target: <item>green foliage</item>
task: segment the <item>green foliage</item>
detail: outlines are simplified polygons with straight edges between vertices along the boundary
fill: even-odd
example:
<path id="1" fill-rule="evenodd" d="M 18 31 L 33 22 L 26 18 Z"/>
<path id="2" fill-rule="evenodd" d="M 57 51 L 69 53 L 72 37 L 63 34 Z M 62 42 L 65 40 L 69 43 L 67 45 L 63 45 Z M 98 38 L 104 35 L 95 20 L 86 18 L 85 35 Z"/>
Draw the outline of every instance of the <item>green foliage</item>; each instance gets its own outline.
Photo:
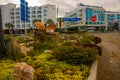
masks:
<path id="1" fill-rule="evenodd" d="M 52 19 L 48 19 L 46 22 L 46 24 L 50 24 L 48 25 L 53 24 L 54 24 L 53 20 Z"/>
<path id="2" fill-rule="evenodd" d="M 56 39 L 52 39 L 54 40 L 48 40 L 50 41 L 46 40 L 45 42 L 37 42 L 39 43 L 35 46 L 34 47 L 33 51 L 32 51 L 27 55 L 33 56 L 38 55 L 42 53 L 44 52 L 42 51 L 49 50 L 50 50 L 58 46 L 58 42 L 60 42 Z M 54 41 L 54 42 L 53 43 L 53 41 Z"/>
<path id="3" fill-rule="evenodd" d="M 65 61 L 71 64 L 90 64 L 95 60 L 97 59 L 97 51 L 95 49 L 87 48 L 83 48 L 82 46 L 70 45 L 72 46 L 67 45 L 69 46 L 64 46 L 60 47 L 62 46 L 56 48 L 56 49 L 53 50 L 54 53 L 52 54 L 56 57 L 55 58 L 61 61 Z"/>
<path id="4" fill-rule="evenodd" d="M 13 28 L 13 24 L 11 23 L 7 23 L 6 22 L 5 27 L 9 29 Z"/>
<path id="5" fill-rule="evenodd" d="M 10 36 L 12 37 L 9 36 L 7 37 L 5 37 L 5 42 L 6 50 L 6 54 L 5 58 L 7 59 L 11 59 L 17 61 L 18 60 L 19 61 L 23 56 L 24 55 L 19 52 L 20 50 L 19 49 L 19 45 L 18 44 L 22 42 L 24 42 L 26 41 L 22 38 L 18 36 Z M 9 47 L 11 47 L 10 49 L 9 51 Z M 10 45 L 7 44 L 12 44 Z"/>
<path id="6" fill-rule="evenodd" d="M 13 70 L 14 62 L 10 60 L 0 60 L 0 80 L 12 80 L 13 72 Z"/>
<path id="7" fill-rule="evenodd" d="M 26 62 L 31 65 L 36 69 L 36 74 L 37 80 L 72 80 L 70 79 L 75 80 L 83 80 L 87 79 L 87 78 L 89 74 L 89 68 L 91 67 L 82 64 L 78 65 L 71 65 L 61 61 L 57 61 L 57 59 L 52 58 L 50 61 L 51 56 L 52 57 L 54 56 L 49 53 L 43 53 L 37 56 L 32 57 L 28 56 L 27 57 L 22 59 L 25 63 Z"/>
<path id="8" fill-rule="evenodd" d="M 7 42 L 11 39 L 10 36 L 5 36 L 4 39 L 5 44 Z"/>
<path id="9" fill-rule="evenodd" d="M 5 26 L 8 30 L 9 28 L 9 33 L 11 36 L 11 33 L 10 29 L 13 29 L 14 25 L 11 23 L 6 23 Z"/>
<path id="10" fill-rule="evenodd" d="M 35 22 L 41 22 L 41 20 L 39 19 L 34 19 L 32 22 L 35 27 Z"/>
<path id="11" fill-rule="evenodd" d="M 60 29 L 62 25 L 63 20 L 62 22 L 62 17 L 59 17 L 57 20 L 59 24 Z"/>
<path id="12" fill-rule="evenodd" d="M 81 45 L 90 44 L 94 44 L 93 39 L 94 41 L 94 36 L 92 36 L 89 34 L 84 34 L 79 38 L 81 39 L 77 39 L 77 42 L 81 44 Z"/>
<path id="13" fill-rule="evenodd" d="M 74 31 L 77 32 L 78 31 L 78 27 L 71 27 L 66 30 L 70 31 Z"/>
<path id="14" fill-rule="evenodd" d="M 76 33 L 75 36 L 69 39 L 64 42 L 60 42 L 57 38 L 52 38 L 48 39 L 43 42 L 38 41 L 36 47 L 35 45 L 34 50 L 29 53 L 27 57 L 22 58 L 21 55 L 18 55 L 19 53 L 17 49 L 17 42 L 23 42 L 25 41 L 20 38 L 17 38 L 18 40 L 13 41 L 15 46 L 14 45 L 15 53 L 15 58 L 20 59 L 20 61 L 25 62 L 34 67 L 36 72 L 36 76 L 37 80 L 87 80 L 89 74 L 90 66 L 91 65 L 93 61 L 97 59 L 97 53 L 98 53 L 95 49 L 91 48 L 84 48 L 83 45 L 86 44 L 94 44 L 93 39 L 95 37 L 86 34 L 81 36 L 79 39 L 77 38 L 76 38 Z M 11 80 L 12 76 L 14 62 L 6 60 L 6 63 L 5 61 L 1 62 L 0 60 L 0 71 L 3 73 L 0 73 L 0 80 Z M 42 52 L 46 50 L 51 50 L 54 52 L 52 53 L 44 53 Z M 9 76 L 8 74 L 9 72 Z"/>
<path id="15" fill-rule="evenodd" d="M 69 46 L 77 44 L 77 41 L 73 40 L 74 41 L 66 41 L 62 43 L 62 46 Z"/>

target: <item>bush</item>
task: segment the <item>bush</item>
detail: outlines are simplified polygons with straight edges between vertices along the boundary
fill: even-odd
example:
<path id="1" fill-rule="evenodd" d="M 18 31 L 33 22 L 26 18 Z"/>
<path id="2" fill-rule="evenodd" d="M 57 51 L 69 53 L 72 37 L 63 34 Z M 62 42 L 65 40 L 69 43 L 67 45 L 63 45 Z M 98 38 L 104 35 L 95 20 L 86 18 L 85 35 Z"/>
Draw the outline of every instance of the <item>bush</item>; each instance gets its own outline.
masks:
<path id="1" fill-rule="evenodd" d="M 1 60 L 0 63 L 0 80 L 12 80 L 13 72 L 13 70 L 14 62 L 10 60 Z"/>
<path id="2" fill-rule="evenodd" d="M 74 31 L 77 32 L 78 31 L 78 27 L 71 27 L 66 30 L 70 31 Z"/>
<path id="3" fill-rule="evenodd" d="M 82 80 L 87 79 L 87 78 L 89 74 L 89 68 L 91 68 L 87 66 L 82 64 L 80 65 L 71 65 L 61 61 L 57 61 L 57 59 L 48 60 L 50 59 L 48 58 L 52 58 L 50 57 L 54 56 L 49 53 L 43 53 L 38 56 L 30 57 L 32 58 L 28 57 L 27 57 L 22 60 L 28 63 L 28 64 L 31 63 L 33 63 L 29 65 L 32 65 L 36 70 L 36 76 L 37 80 L 61 80 L 59 79 L 67 80 L 71 80 L 69 79 L 76 80 Z"/>
<path id="4" fill-rule="evenodd" d="M 38 55 L 42 53 L 46 50 L 50 50 L 56 47 L 57 47 L 58 43 L 58 42 L 57 38 L 55 41 L 54 39 L 54 43 L 52 40 L 47 41 L 40 43 L 42 42 L 38 42 L 38 44 L 34 46 L 34 47 L 33 51 L 32 51 L 27 55 L 32 56 Z"/>
<path id="5" fill-rule="evenodd" d="M 56 57 L 55 58 L 61 61 L 65 61 L 71 64 L 90 64 L 95 60 L 97 59 L 97 50 L 89 48 L 84 48 L 81 46 L 72 45 L 70 46 L 61 46 L 53 50 L 54 53 L 52 54 Z"/>
<path id="6" fill-rule="evenodd" d="M 94 44 L 93 39 L 94 41 L 94 36 L 90 36 L 89 34 L 84 34 L 79 38 L 81 39 L 77 39 L 77 42 L 82 45 L 89 44 Z"/>

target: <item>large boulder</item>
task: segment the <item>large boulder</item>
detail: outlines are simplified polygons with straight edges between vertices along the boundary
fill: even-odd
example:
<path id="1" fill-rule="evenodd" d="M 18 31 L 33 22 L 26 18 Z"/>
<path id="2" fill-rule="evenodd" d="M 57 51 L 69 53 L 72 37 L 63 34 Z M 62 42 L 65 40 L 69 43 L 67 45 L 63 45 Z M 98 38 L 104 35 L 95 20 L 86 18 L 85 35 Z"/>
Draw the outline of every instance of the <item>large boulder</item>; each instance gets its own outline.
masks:
<path id="1" fill-rule="evenodd" d="M 14 80 L 35 80 L 35 74 L 34 76 L 35 71 L 32 66 L 31 66 L 26 63 L 20 62 L 22 63 L 16 63 L 14 66 L 13 79 Z"/>

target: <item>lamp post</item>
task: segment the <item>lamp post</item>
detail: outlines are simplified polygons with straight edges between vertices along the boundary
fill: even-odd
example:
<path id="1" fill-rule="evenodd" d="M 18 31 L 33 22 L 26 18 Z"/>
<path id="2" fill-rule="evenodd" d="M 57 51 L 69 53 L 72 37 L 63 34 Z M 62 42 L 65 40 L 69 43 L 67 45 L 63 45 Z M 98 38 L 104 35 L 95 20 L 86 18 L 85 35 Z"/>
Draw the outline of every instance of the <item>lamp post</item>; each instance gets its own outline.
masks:
<path id="1" fill-rule="evenodd" d="M 4 40 L 2 28 L 2 24 L 1 11 L 1 6 L 0 8 L 0 58 L 4 56 L 5 54 L 5 53 Z"/>

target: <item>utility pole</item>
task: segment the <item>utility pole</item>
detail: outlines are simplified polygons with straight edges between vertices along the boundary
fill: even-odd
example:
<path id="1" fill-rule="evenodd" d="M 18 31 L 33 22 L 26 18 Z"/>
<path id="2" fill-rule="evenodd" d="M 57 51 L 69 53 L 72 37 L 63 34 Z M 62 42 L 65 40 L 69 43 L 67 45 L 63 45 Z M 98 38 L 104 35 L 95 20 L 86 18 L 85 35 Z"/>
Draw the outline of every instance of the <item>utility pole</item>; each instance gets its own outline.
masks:
<path id="1" fill-rule="evenodd" d="M 0 9 L 0 59 L 5 55 L 5 51 L 4 40 L 2 28 L 2 21 L 1 14 L 2 10 L 1 12 L 1 6 Z"/>

